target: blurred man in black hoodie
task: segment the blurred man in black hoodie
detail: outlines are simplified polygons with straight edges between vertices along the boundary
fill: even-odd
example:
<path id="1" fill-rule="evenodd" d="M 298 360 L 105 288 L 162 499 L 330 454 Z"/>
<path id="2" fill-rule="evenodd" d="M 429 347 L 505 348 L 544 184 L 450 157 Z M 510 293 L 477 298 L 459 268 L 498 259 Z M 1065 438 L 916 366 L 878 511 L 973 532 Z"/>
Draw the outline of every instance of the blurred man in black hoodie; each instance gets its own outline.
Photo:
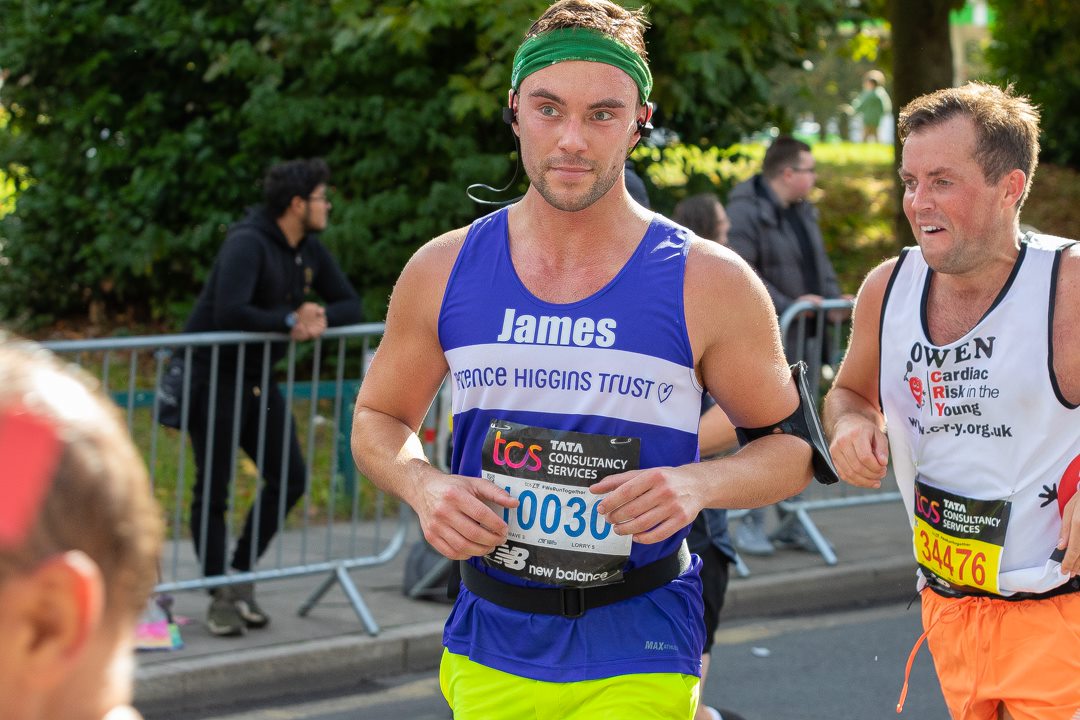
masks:
<path id="1" fill-rule="evenodd" d="M 232 331 L 287 332 L 295 342 L 318 338 L 328 327 L 360 322 L 361 310 L 357 293 L 316 234 L 326 227 L 331 204 L 326 195 L 330 169 L 318 158 L 280 163 L 270 168 L 264 180 L 264 202 L 231 227 L 184 332 Z M 194 354 L 189 425 L 197 470 L 191 508 L 191 531 L 206 577 L 225 574 L 226 517 L 234 454 L 232 443 L 234 419 L 239 414 L 239 445 L 257 465 L 263 482 L 258 501 L 249 512 L 231 560 L 231 569 L 240 572 L 250 571 L 277 531 L 282 497 L 286 514 L 304 493 L 306 482 L 305 465 L 293 421 L 286 427 L 287 405 L 275 382 L 262 386 L 264 347 L 269 347 L 270 366 L 286 355 L 287 343 L 246 345 L 241 369 L 236 346 L 223 346 L 219 350 L 216 391 L 211 397 L 211 348 L 199 347 Z M 243 634 L 248 627 L 264 627 L 270 620 L 255 602 L 252 584 L 223 586 L 214 591 L 207 622 L 212 634 L 224 636 Z M 261 457 L 259 450 L 260 410 L 265 392 L 266 409 Z M 287 466 L 283 466 L 284 443 L 289 443 Z M 325 305 L 310 300 L 313 295 L 321 299 Z M 237 401 L 238 373 L 242 383 Z"/>

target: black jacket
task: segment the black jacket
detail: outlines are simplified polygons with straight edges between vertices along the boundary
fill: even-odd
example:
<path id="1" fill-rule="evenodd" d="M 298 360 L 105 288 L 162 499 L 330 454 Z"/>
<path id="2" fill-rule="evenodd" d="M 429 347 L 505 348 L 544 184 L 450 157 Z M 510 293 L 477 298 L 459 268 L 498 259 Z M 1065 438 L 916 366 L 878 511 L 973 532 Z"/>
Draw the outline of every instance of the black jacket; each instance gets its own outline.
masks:
<path id="1" fill-rule="evenodd" d="M 314 294 L 325 304 L 328 326 L 338 326 L 360 322 L 362 317 L 359 296 L 316 234 L 308 234 L 295 249 L 291 247 L 275 221 L 264 208 L 251 208 L 245 217 L 230 228 L 205 285 L 184 328 L 184 332 L 229 331 L 288 332 L 285 318 Z M 245 353 L 244 372 L 248 378 L 258 378 L 262 373 L 263 344 L 249 344 Z M 226 381 L 235 376 L 236 350 L 223 347 L 219 359 L 219 377 Z M 196 350 L 193 370 L 203 379 L 209 373 L 211 353 L 207 347 Z M 287 343 L 272 343 L 271 348 L 271 365 L 281 359 L 287 350 Z"/>
<path id="2" fill-rule="evenodd" d="M 779 316 L 800 296 L 810 291 L 805 285 L 802 267 L 808 260 L 804 255 L 794 230 L 782 216 L 782 208 L 779 200 L 760 174 L 734 186 L 725 207 L 730 221 L 729 246 L 753 267 L 764 282 Z M 827 298 L 839 298 L 841 293 L 833 266 L 827 255 L 819 226 L 817 209 L 808 201 L 800 201 L 793 206 L 800 217 L 809 237 L 813 251 L 821 297 Z"/>

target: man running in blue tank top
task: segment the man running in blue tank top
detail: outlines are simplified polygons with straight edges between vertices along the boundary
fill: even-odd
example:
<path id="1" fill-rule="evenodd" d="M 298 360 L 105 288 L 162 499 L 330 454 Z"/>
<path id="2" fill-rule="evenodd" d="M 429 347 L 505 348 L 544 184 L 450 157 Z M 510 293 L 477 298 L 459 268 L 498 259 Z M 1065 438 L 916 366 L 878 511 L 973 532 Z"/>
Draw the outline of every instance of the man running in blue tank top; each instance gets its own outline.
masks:
<path id="1" fill-rule="evenodd" d="M 763 284 L 739 257 L 634 203 L 624 185 L 624 160 L 649 123 L 652 78 L 646 63 L 643 17 L 606 0 L 560 0 L 533 25 L 515 56 L 507 118 L 521 141 L 521 158 L 532 185 L 518 202 L 426 243 L 406 265 L 391 297 L 384 336 L 357 399 L 352 443 L 356 463 L 366 476 L 416 509 L 427 541 L 461 568 L 461 590 L 445 627 L 441 685 L 456 718 L 693 718 L 697 701 L 704 628 L 697 560 L 682 542 L 701 508 L 740 508 L 768 505 L 804 489 L 820 459 L 791 425 L 803 413 L 798 384 L 785 362 L 772 306 Z M 451 475 L 431 466 L 416 433 L 434 396 L 448 373 L 453 391 L 454 447 Z M 697 433 L 701 394 L 706 389 L 750 441 L 735 455 L 697 464 Z"/>

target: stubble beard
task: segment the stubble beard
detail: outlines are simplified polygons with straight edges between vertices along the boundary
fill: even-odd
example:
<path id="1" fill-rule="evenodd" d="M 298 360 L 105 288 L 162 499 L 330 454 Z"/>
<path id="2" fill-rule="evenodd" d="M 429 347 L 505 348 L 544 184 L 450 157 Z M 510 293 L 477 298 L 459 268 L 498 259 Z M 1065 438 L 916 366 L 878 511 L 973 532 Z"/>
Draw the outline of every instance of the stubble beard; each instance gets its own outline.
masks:
<path id="1" fill-rule="evenodd" d="M 575 196 L 569 193 L 558 194 L 547 180 L 547 173 L 551 170 L 548 162 L 537 172 L 529 174 L 534 186 L 547 203 L 558 210 L 568 212 L 576 212 L 588 208 L 609 192 L 617 181 L 621 164 L 611 169 L 607 173 L 598 175 L 591 185 L 580 195 Z M 591 170 L 596 170 L 596 165 L 592 163 L 586 163 Z M 584 161 L 580 161 L 573 164 L 582 165 Z M 561 159 L 554 162 L 562 162 Z"/>

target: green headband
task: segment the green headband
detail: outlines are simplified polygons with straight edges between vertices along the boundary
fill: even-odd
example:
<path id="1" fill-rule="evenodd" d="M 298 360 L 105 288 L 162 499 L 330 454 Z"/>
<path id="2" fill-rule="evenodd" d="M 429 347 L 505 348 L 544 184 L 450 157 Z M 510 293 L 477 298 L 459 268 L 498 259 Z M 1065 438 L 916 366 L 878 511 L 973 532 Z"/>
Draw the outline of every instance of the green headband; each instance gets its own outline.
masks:
<path id="1" fill-rule="evenodd" d="M 647 102 L 652 86 L 652 77 L 646 62 L 627 45 L 598 31 L 585 28 L 559 28 L 530 37 L 523 42 L 515 54 L 511 82 L 512 89 L 517 92 L 523 79 L 541 69 L 562 61 L 575 60 L 604 63 L 621 69 L 633 79 L 639 90 L 639 99 L 641 103 Z"/>

